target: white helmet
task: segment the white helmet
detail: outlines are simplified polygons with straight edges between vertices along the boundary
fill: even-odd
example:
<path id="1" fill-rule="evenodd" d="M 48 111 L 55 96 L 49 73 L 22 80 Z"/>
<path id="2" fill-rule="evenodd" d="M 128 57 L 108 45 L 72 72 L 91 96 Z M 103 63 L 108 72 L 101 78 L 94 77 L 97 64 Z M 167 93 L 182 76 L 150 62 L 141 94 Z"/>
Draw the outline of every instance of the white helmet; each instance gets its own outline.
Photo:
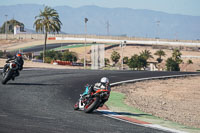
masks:
<path id="1" fill-rule="evenodd" d="M 101 79 L 101 83 L 106 83 L 104 84 L 109 83 L 109 79 L 105 77 L 104 77 L 102 78 Z"/>

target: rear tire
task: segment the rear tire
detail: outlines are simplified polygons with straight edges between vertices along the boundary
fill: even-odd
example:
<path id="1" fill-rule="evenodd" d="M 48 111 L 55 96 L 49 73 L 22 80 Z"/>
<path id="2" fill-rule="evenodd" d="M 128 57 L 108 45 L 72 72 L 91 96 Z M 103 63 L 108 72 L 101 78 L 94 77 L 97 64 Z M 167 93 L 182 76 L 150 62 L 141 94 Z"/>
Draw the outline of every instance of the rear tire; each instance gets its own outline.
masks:
<path id="1" fill-rule="evenodd" d="M 84 110 L 85 113 L 90 113 L 94 110 L 96 109 L 96 108 L 99 104 L 99 99 L 101 98 L 97 97 L 95 97 L 91 99 L 90 102 L 85 105 Z M 91 102 L 92 102 L 92 103 L 91 104 Z"/>

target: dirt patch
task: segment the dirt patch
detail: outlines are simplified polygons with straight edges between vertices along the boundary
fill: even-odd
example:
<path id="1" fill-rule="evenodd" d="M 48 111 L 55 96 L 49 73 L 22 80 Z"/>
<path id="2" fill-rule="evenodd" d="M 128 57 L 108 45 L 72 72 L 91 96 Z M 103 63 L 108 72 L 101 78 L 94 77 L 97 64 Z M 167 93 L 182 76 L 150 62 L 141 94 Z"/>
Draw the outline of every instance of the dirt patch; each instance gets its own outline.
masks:
<path id="1" fill-rule="evenodd" d="M 10 47 L 11 47 L 24 43 L 26 43 L 34 41 L 34 40 L 29 39 L 23 40 L 16 39 L 8 40 L 2 40 L 4 39 L 0 40 L 0 49 L 2 50 L 6 50 Z"/>
<path id="2" fill-rule="evenodd" d="M 147 113 L 149 113 L 158 117 L 173 121 L 187 126 L 198 128 L 200 128 L 200 105 L 200 85 L 199 80 L 200 82 L 200 77 L 187 77 L 189 78 L 184 78 L 164 80 L 157 80 L 140 82 L 132 84 L 129 84 L 112 88 L 113 91 L 115 91 L 123 93 L 126 95 L 125 103 L 131 106 L 133 106 Z"/>

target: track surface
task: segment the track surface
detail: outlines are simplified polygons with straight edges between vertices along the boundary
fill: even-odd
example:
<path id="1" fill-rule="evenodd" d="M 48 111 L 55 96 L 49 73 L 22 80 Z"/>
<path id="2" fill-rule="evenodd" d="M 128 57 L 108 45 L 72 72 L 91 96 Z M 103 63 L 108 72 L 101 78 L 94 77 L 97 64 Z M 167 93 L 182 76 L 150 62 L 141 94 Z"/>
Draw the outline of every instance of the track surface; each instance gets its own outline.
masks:
<path id="1" fill-rule="evenodd" d="M 47 48 L 46 46 L 47 50 L 48 50 L 60 47 L 63 46 L 61 47 L 70 45 L 74 45 L 77 43 L 58 43 L 56 44 L 47 44 Z M 32 48 L 27 48 L 23 49 L 23 52 L 38 52 L 43 50 L 44 45 L 37 45 L 39 46 L 30 47 Z"/>
<path id="2" fill-rule="evenodd" d="M 74 46 L 78 44 L 82 44 L 80 43 L 59 43 L 55 44 L 47 44 L 47 50 L 52 50 L 50 49 L 58 48 L 62 46 L 62 47 L 65 46 L 74 45 Z M 36 46 L 28 48 L 23 49 L 23 52 L 26 52 L 24 53 L 29 52 L 39 52 L 43 50 L 44 45 L 39 45 L 37 46 Z M 139 46 L 148 47 L 152 45 L 138 44 L 128 44 L 125 46 Z M 114 47 L 119 47 L 119 44 L 114 44 L 116 45 L 112 45 L 105 48 L 105 50 L 112 49 Z"/>
<path id="3" fill-rule="evenodd" d="M 106 117 L 98 113 L 85 114 L 84 112 L 80 111 L 74 111 L 73 106 L 76 101 L 79 97 L 79 94 L 83 92 L 84 90 L 83 86 L 87 84 L 87 83 L 92 84 L 99 80 L 102 76 L 106 76 L 111 79 L 111 83 L 124 80 L 129 80 L 131 79 L 148 77 L 180 74 L 184 74 L 186 73 L 170 72 L 172 73 L 164 72 L 156 72 L 134 71 L 100 71 L 78 70 L 61 70 L 47 69 L 45 70 L 38 70 L 22 71 L 20 76 L 15 81 L 11 81 L 6 85 L 0 85 L 0 133 L 67 133 L 65 132 L 74 133 L 89 133 L 96 132 L 103 133 L 101 132 L 118 133 L 160 133 L 164 133 L 164 131 L 157 130 L 135 125 L 117 120 Z"/>

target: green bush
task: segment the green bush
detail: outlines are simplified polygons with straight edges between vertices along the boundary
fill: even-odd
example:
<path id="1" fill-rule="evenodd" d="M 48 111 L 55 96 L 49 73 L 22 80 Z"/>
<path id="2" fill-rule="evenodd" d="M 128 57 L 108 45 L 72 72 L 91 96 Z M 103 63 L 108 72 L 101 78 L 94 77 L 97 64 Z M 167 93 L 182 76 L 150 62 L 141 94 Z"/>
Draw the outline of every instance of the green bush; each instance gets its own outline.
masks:
<path id="1" fill-rule="evenodd" d="M 56 51 L 52 50 L 53 51 L 46 51 L 46 57 L 50 57 L 52 59 L 57 60 L 61 60 L 62 58 L 62 53 L 60 51 Z"/>
<path id="2" fill-rule="evenodd" d="M 53 51 L 55 50 L 50 51 L 46 51 L 45 63 L 47 59 L 48 63 L 51 63 L 48 61 L 53 60 L 58 60 L 76 62 L 77 60 L 77 54 L 73 52 L 66 51 L 63 53 L 59 51 Z M 43 53 L 39 53 L 41 54 L 35 58 L 40 59 L 42 60 L 43 58 Z"/>
<path id="3" fill-rule="evenodd" d="M 128 59 L 129 61 L 128 57 L 124 57 L 123 59 L 123 63 L 126 64 L 128 64 Z"/>
<path id="4" fill-rule="evenodd" d="M 37 58 L 35 59 L 39 59 L 42 60 L 43 58 L 43 53 L 40 53 L 40 55 L 35 57 Z"/>
<path id="5" fill-rule="evenodd" d="M 53 58 L 47 57 L 45 57 L 45 63 L 51 63 L 52 59 Z"/>
<path id="6" fill-rule="evenodd" d="M 111 55 L 111 59 L 115 64 L 119 61 L 120 57 L 120 54 L 118 52 L 114 51 L 113 51 Z"/>
<path id="7" fill-rule="evenodd" d="M 175 60 L 172 58 L 168 58 L 166 62 L 167 71 L 180 71 L 179 63 Z"/>
<path id="8" fill-rule="evenodd" d="M 140 68 L 145 68 L 147 65 L 147 61 L 144 56 L 139 56 L 136 54 L 130 58 L 128 62 L 128 66 L 133 69 L 137 68 L 135 69 L 140 70 L 142 69 Z"/>
<path id="9" fill-rule="evenodd" d="M 73 52 L 65 51 L 62 56 L 62 60 L 64 61 L 68 61 L 75 62 L 77 61 L 77 54 Z"/>
<path id="10" fill-rule="evenodd" d="M 104 59 L 105 65 L 106 66 L 108 66 L 110 64 L 110 60 L 107 58 Z"/>
<path id="11" fill-rule="evenodd" d="M 190 58 L 187 62 L 187 64 L 193 64 L 193 62 Z"/>
<path id="12" fill-rule="evenodd" d="M 182 53 L 181 54 L 180 50 L 176 49 L 174 49 L 172 55 L 172 57 L 167 59 L 166 64 L 167 70 L 170 71 L 180 71 L 180 69 L 179 64 L 183 62 L 182 61 L 181 57 Z"/>

